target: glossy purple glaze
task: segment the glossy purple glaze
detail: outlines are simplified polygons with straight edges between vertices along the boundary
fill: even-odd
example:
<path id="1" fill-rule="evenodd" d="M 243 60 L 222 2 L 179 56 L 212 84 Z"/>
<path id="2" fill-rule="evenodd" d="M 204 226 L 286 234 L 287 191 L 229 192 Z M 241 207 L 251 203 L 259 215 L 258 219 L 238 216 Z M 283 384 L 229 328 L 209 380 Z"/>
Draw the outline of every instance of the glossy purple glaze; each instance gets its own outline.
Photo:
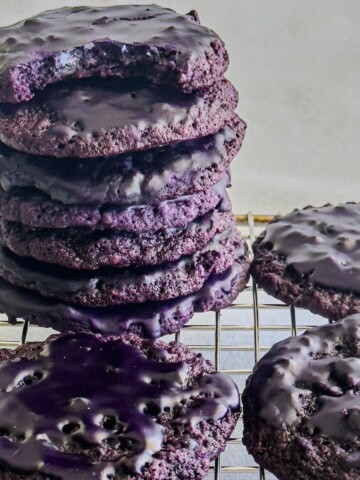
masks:
<path id="1" fill-rule="evenodd" d="M 140 473 L 146 462 L 151 462 L 152 456 L 161 450 L 166 420 L 159 421 L 159 416 L 167 410 L 181 412 L 181 402 L 188 402 L 192 396 L 198 399 L 191 408 L 182 408 L 183 413 L 168 420 L 174 423 L 196 424 L 202 421 L 221 419 L 227 414 L 238 409 L 239 401 L 237 388 L 231 379 L 220 373 L 204 374 L 196 386 L 187 385 L 187 375 L 190 367 L 186 362 L 169 362 L 167 351 L 151 347 L 147 357 L 141 350 L 124 342 L 121 338 L 103 340 L 91 334 L 64 335 L 46 343 L 35 359 L 20 358 L 15 361 L 5 362 L 0 368 L 0 460 L 14 471 L 27 473 L 38 472 L 65 480 L 102 480 L 115 472 L 122 478 L 128 478 L 129 473 Z M 86 453 L 72 453 L 61 451 L 64 446 L 80 442 L 94 446 L 108 442 L 126 452 L 113 462 L 92 462 Z"/>
<path id="2" fill-rule="evenodd" d="M 328 288 L 332 288 L 336 290 L 360 293 L 360 204 L 356 203 L 336 206 L 326 206 L 318 208 L 310 207 L 301 210 L 297 210 L 275 221 L 267 227 L 265 236 L 261 243 L 269 245 L 272 251 L 285 257 L 288 268 L 292 268 L 309 282 Z"/>

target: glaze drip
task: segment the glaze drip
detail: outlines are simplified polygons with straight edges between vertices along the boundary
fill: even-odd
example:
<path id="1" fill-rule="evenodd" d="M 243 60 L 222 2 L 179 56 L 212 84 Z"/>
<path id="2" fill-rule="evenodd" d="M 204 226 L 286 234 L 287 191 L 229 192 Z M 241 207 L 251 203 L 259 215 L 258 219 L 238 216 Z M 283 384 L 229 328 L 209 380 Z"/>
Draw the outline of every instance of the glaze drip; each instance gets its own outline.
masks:
<path id="1" fill-rule="evenodd" d="M 172 423 L 180 422 L 187 424 L 220 419 L 239 407 L 238 391 L 230 378 L 218 373 L 204 374 L 196 387 L 187 384 L 188 365 L 183 362 L 174 363 L 169 361 L 167 352 L 151 347 L 146 355 L 139 350 L 120 339 L 102 340 L 91 334 L 64 335 L 46 343 L 36 359 L 21 358 L 16 361 L 7 362 L 0 367 L 0 423 L 2 435 L 0 439 L 0 461 L 17 471 L 27 473 L 38 472 L 68 480 L 103 480 L 115 473 L 126 479 L 129 473 L 139 473 L 144 466 L 162 447 L 164 430 Z M 98 462 L 81 449 L 88 445 L 100 447 L 107 442 L 118 452 L 116 460 L 111 462 Z M 170 420 L 162 416 L 166 409 L 171 411 Z M 182 415 L 177 416 L 182 406 L 189 403 Z M 70 446 L 75 453 L 66 453 Z M 191 397 L 198 399 L 193 404 Z"/>
<path id="2" fill-rule="evenodd" d="M 50 326 L 56 330 L 63 331 L 90 331 L 103 334 L 119 334 L 127 332 L 132 325 L 140 327 L 145 337 L 154 339 L 161 335 L 161 324 L 180 316 L 190 317 L 194 311 L 201 311 L 213 306 L 217 299 L 224 295 L 229 295 L 238 276 L 242 276 L 246 281 L 248 268 L 247 261 L 238 259 L 228 270 L 221 274 L 212 274 L 199 291 L 187 296 L 161 302 L 148 302 L 136 305 L 128 305 L 124 308 L 120 306 L 111 308 L 87 308 L 63 303 L 44 297 L 39 294 L 11 285 L 0 278 L 0 311 L 8 315 L 9 319 L 36 317 L 37 322 L 43 318 L 45 326 Z M 55 324 L 49 324 L 49 317 Z"/>
<path id="3" fill-rule="evenodd" d="M 216 170 L 229 163 L 228 151 L 232 145 L 238 142 L 237 135 L 242 139 L 245 131 L 245 124 L 241 122 L 236 127 L 229 125 L 215 134 L 205 137 L 173 144 L 152 150 L 126 153 L 112 158 L 81 159 L 67 158 L 60 159 L 26 154 L 0 144 L 0 180 L 2 188 L 7 192 L 15 187 L 34 187 L 47 194 L 54 200 L 58 200 L 66 204 L 99 204 L 110 203 L 127 206 L 146 204 L 154 204 L 158 201 L 193 193 L 198 189 L 197 182 L 206 169 Z M 207 186 L 213 186 L 214 181 Z"/>

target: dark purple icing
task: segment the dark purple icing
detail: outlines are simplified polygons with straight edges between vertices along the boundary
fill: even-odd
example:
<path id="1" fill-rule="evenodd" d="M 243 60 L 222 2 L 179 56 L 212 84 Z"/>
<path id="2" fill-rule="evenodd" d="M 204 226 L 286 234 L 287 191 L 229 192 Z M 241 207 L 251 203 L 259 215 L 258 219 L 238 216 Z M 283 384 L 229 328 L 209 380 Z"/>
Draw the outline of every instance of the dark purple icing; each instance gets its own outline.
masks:
<path id="1" fill-rule="evenodd" d="M 245 124 L 235 116 L 234 121 L 216 134 L 155 149 L 137 152 L 130 152 L 116 157 L 89 159 L 84 160 L 71 158 L 59 159 L 55 158 L 29 155 L 9 148 L 0 144 L 0 184 L 6 192 L 15 187 L 34 187 L 47 194 L 54 200 L 58 200 L 66 204 L 102 204 L 106 203 L 130 206 L 131 205 L 154 204 L 161 201 L 211 188 L 220 178 L 240 146 L 245 133 Z M 210 179 L 203 180 L 209 170 Z"/>
<path id="2" fill-rule="evenodd" d="M 112 156 L 126 152 L 158 147 L 185 140 L 212 134 L 224 127 L 230 120 L 238 100 L 237 92 L 228 80 L 221 80 L 210 88 L 187 94 L 166 85 L 162 86 L 153 85 L 140 78 L 121 80 L 114 78 L 90 79 L 62 82 L 50 86 L 40 92 L 30 101 L 17 104 L 0 104 L 0 139 L 9 146 L 30 153 L 60 157 L 77 157 L 82 158 Z"/>
<path id="3" fill-rule="evenodd" d="M 239 408 L 238 390 L 232 380 L 221 373 L 204 374 L 196 386 L 187 385 L 187 378 L 190 367 L 186 362 L 171 362 L 167 351 L 151 346 L 147 357 L 141 350 L 124 342 L 121 338 L 104 340 L 88 333 L 58 337 L 44 344 L 42 350 L 35 359 L 19 358 L 15 361 L 6 361 L 0 368 L 0 423 L 2 435 L 0 439 L 0 461 L 13 470 L 27 474 L 35 472 L 65 480 L 102 480 L 115 473 L 121 478 L 128 478 L 129 474 L 140 473 L 145 464 L 152 461 L 152 457 L 162 449 L 164 438 L 164 430 L 169 422 L 190 424 L 219 419 Z M 101 461 L 93 463 L 85 453 L 70 453 L 61 451 L 66 445 L 80 441 L 93 445 L 109 442 L 113 445 L 128 445 L 129 453 L 112 462 Z M 197 403 L 177 417 L 167 421 L 158 417 L 168 409 L 180 412 L 182 401 L 188 402 L 192 398 L 197 398 Z"/>
<path id="4" fill-rule="evenodd" d="M 276 344 L 255 366 L 253 375 L 249 379 L 245 395 L 250 396 L 259 418 L 274 428 L 286 429 L 290 427 L 303 428 L 312 435 L 320 435 L 341 443 L 357 442 L 360 431 L 360 404 L 359 400 L 360 368 L 359 348 L 360 340 L 360 314 L 355 314 L 340 321 L 309 330 L 300 336 L 289 338 Z M 354 467 L 360 467 L 360 458 L 342 451 L 341 456 Z"/>
<path id="5" fill-rule="evenodd" d="M 285 257 L 286 264 L 311 283 L 336 290 L 360 293 L 360 204 L 345 204 L 334 207 L 329 205 L 319 208 L 309 207 L 303 210 L 298 210 L 278 219 L 267 227 L 265 237 L 261 243 L 268 244 L 274 252 Z"/>
<path id="6" fill-rule="evenodd" d="M 55 265 L 44 263 L 28 257 L 19 257 L 4 247 L 0 247 L 0 276 L 16 286 L 23 286 L 47 296 L 61 299 L 85 306 L 106 306 L 151 301 L 166 300 L 183 295 L 187 295 L 201 288 L 211 273 L 221 273 L 227 269 L 237 257 L 244 257 L 247 253 L 244 240 L 232 225 L 231 227 L 218 234 L 201 250 L 192 255 L 181 258 L 175 262 L 154 266 L 144 266 L 120 269 L 113 267 L 102 268 L 95 271 L 76 271 Z"/>
<path id="7" fill-rule="evenodd" d="M 155 205 L 138 205 L 123 207 L 109 204 L 99 205 L 65 205 L 58 201 L 53 201 L 46 195 L 35 189 L 21 188 L 12 189 L 9 193 L 0 196 L 1 215 L 3 219 L 14 222 L 18 222 L 31 227 L 48 228 L 88 227 L 95 229 L 113 229 L 133 232 L 138 234 L 158 231 L 164 228 L 184 227 L 198 217 L 215 208 L 223 212 L 231 212 L 231 204 L 226 190 L 232 180 L 229 169 L 212 188 L 203 192 L 198 192 L 192 195 L 187 195 L 169 200 L 165 200 Z"/>
<path id="8" fill-rule="evenodd" d="M 157 124 L 162 125 L 174 122 L 186 121 L 188 109 L 192 106 L 203 102 L 201 96 L 196 94 L 185 94 L 167 86 L 148 85 L 143 79 L 133 79 L 126 81 L 111 78 L 107 79 L 91 79 L 79 81 L 72 81 L 56 84 L 37 94 L 31 101 L 14 105 L 2 105 L 1 110 L 6 114 L 16 115 L 16 113 L 31 110 L 43 110 L 51 112 L 58 119 L 58 123 L 49 131 L 49 135 L 58 135 L 70 138 L 74 136 L 81 136 L 85 141 L 91 139 L 93 135 L 104 129 L 110 131 L 115 128 L 137 127 L 135 128 L 145 129 L 151 125 Z"/>
<path id="9" fill-rule="evenodd" d="M 47 84 L 73 77 L 100 76 L 118 76 L 122 78 L 142 74 L 157 83 L 167 82 L 176 84 L 185 90 L 209 86 L 224 73 L 228 64 L 228 58 L 222 41 L 212 30 L 200 25 L 195 11 L 181 16 L 172 10 L 153 5 L 117 5 L 104 7 L 68 7 L 47 11 L 21 22 L 0 29 L 0 78 L 3 84 L 0 94 L 0 102 L 17 102 L 30 99 L 35 89 L 43 89 Z"/>
<path id="10" fill-rule="evenodd" d="M 227 270 L 221 274 L 212 274 L 199 291 L 187 296 L 161 302 L 148 302 L 144 304 L 135 304 L 124 307 L 100 308 L 87 308 L 58 302 L 22 288 L 16 287 L 0 279 L 0 311 L 6 314 L 12 323 L 16 318 L 27 318 L 32 322 L 64 332 L 71 331 L 89 331 L 95 333 L 117 335 L 129 331 L 132 326 L 138 326 L 142 335 L 148 338 L 156 338 L 162 335 L 164 331 L 168 333 L 172 329 L 169 322 L 184 318 L 185 322 L 189 320 L 194 312 L 206 311 L 218 307 L 219 300 L 223 309 L 224 303 L 229 303 L 238 292 L 238 290 L 244 287 L 248 276 L 248 262 L 239 259 Z M 235 288 L 233 293 L 234 284 L 239 284 Z"/>

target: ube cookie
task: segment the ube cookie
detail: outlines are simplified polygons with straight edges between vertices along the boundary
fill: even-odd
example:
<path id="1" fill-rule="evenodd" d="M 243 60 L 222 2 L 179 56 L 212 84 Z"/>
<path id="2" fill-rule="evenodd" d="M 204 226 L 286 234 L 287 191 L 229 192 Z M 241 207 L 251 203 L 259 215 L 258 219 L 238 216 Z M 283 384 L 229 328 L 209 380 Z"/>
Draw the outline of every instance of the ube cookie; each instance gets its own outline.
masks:
<path id="1" fill-rule="evenodd" d="M 154 233 L 143 233 L 139 235 L 127 232 L 108 230 L 92 230 L 83 228 L 71 229 L 36 229 L 27 227 L 19 223 L 6 222 L 0 222 L 0 243 L 4 245 L 17 255 L 31 257 L 44 262 L 51 263 L 72 269 L 93 270 L 103 267 L 123 267 L 145 265 L 156 265 L 175 261 L 184 256 L 191 255 L 205 247 L 215 235 L 222 232 L 235 223 L 233 215 L 229 212 L 214 210 L 196 219 L 185 227 L 164 229 Z"/>
<path id="2" fill-rule="evenodd" d="M 331 319 L 338 319 L 352 313 L 360 312 L 360 205 L 355 203 L 336 206 L 328 205 L 320 208 L 308 207 L 303 210 L 297 210 L 283 217 L 276 217 L 254 244 L 254 261 L 251 268 L 252 275 L 261 287 L 272 295 L 288 304 L 305 308 Z"/>
<path id="3" fill-rule="evenodd" d="M 230 228 L 217 235 L 200 251 L 192 255 L 180 258 L 177 262 L 154 266 L 132 267 L 122 269 L 109 267 L 93 271 L 77 271 L 38 261 L 28 257 L 19 257 L 14 254 L 4 247 L 0 247 L 0 276 L 11 283 L 69 303 L 92 307 L 100 307 L 124 304 L 166 300 L 193 293 L 201 288 L 211 273 L 221 273 L 231 266 L 237 257 L 243 257 L 247 255 L 245 243 L 240 234 L 234 227 Z"/>
<path id="4" fill-rule="evenodd" d="M 68 7 L 47 11 L 10 26 L 0 28 L 0 46 L 2 54 L 0 61 L 0 102 L 19 102 L 28 100 L 33 97 L 35 91 L 41 89 L 50 84 L 72 78 L 79 78 L 95 76 L 124 78 L 138 76 L 143 76 L 155 83 L 169 83 L 184 91 L 189 91 L 210 86 L 223 75 L 228 65 L 228 56 L 223 42 L 216 33 L 200 24 L 197 14 L 193 11 L 186 15 L 180 15 L 172 10 L 154 5 L 118 5 L 103 7 Z"/>
<path id="5" fill-rule="evenodd" d="M 300 478 L 304 480 L 316 479 L 321 480 L 354 480 L 360 477 L 360 457 L 358 444 L 359 418 L 359 397 L 360 361 L 359 357 L 360 327 L 360 314 L 355 314 L 338 322 L 309 330 L 299 337 L 290 338 L 276 344 L 257 364 L 252 375 L 248 380 L 242 398 L 244 413 L 244 443 L 257 462 L 272 472 L 281 480 Z"/>
<path id="6" fill-rule="evenodd" d="M 140 79 L 122 80 L 111 78 L 99 80 L 94 79 L 71 81 L 50 86 L 37 94 L 31 101 L 18 104 L 4 104 L 0 106 L 0 140 L 9 146 L 24 152 L 57 157 L 100 157 L 117 155 L 125 152 L 160 147 L 171 143 L 213 134 L 224 127 L 231 119 L 238 100 L 237 92 L 230 82 L 223 79 L 206 89 L 187 94 L 179 91 L 170 86 L 160 86 L 149 84 Z"/>
<path id="7" fill-rule="evenodd" d="M 246 124 L 235 114 L 230 123 L 215 134 L 154 149 L 123 154 L 115 157 L 105 158 L 83 159 L 46 157 L 26 154 L 0 144 L 0 183 L 5 192 L 17 187 L 34 187 L 54 199 L 66 204 L 114 204 L 123 206 L 153 204 L 210 189 L 219 181 L 239 150 L 245 134 Z"/>
<path id="8" fill-rule="evenodd" d="M 75 227 L 86 227 L 94 229 L 113 229 L 133 232 L 138 234 L 158 231 L 165 228 L 184 227 L 197 218 L 216 208 L 222 211 L 231 211 L 231 204 L 226 189 L 230 182 L 230 175 L 226 172 L 217 184 L 208 190 L 151 205 L 137 205 L 126 207 L 108 204 L 100 205 L 67 205 L 60 202 L 51 200 L 46 194 L 34 189 L 18 188 L 0 196 L 0 215 L 2 219 L 12 222 L 17 222 L 32 227 L 57 229 Z"/>
<path id="9" fill-rule="evenodd" d="M 224 374 L 215 372 L 211 363 L 182 344 L 143 340 L 132 334 L 121 336 L 99 336 L 88 334 L 66 334 L 51 337 L 45 342 L 28 343 L 13 350 L 1 349 L 0 354 L 0 372 L 1 392 L 0 423 L 2 435 L 0 441 L 1 478 L 5 480 L 56 478 L 60 480 L 102 480 L 106 478 L 117 480 L 126 478 L 145 479 L 200 479 L 206 475 L 211 461 L 222 451 L 236 424 L 240 411 L 238 390 L 232 379 Z"/>
<path id="10" fill-rule="evenodd" d="M 176 333 L 191 319 L 195 312 L 218 311 L 230 305 L 247 284 L 249 273 L 249 259 L 244 256 L 236 259 L 233 265 L 221 274 L 211 274 L 199 291 L 186 296 L 160 302 L 151 302 L 106 308 L 84 307 L 63 303 L 43 296 L 20 287 L 16 287 L 5 281 L 0 279 L 0 311 L 8 316 L 9 322 L 13 323 L 17 318 L 22 318 L 42 327 L 48 327 L 61 332 L 89 332 L 110 335 L 118 335 L 128 331 L 146 338 L 156 338 L 164 335 Z"/>

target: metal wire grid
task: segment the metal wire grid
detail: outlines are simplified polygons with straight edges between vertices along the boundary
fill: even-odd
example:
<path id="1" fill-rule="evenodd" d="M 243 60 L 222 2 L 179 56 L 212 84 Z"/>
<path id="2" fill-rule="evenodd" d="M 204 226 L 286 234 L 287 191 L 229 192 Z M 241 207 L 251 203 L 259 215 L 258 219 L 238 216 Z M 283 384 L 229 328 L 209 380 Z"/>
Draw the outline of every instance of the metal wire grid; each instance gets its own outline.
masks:
<path id="1" fill-rule="evenodd" d="M 210 354 L 215 364 L 216 369 L 236 378 L 240 376 L 244 379 L 251 373 L 253 364 L 271 347 L 272 339 L 268 345 L 263 345 L 261 339 L 262 332 L 275 335 L 280 332 L 285 336 L 296 335 L 298 330 L 302 331 L 325 321 L 307 312 L 306 320 L 297 325 L 297 318 L 302 311 L 278 302 L 270 298 L 265 301 L 260 301 L 259 296 L 263 291 L 251 280 L 244 293 L 227 310 L 232 310 L 236 317 L 230 324 L 222 321 L 224 311 L 214 314 L 211 322 L 205 323 L 199 315 L 182 330 L 175 335 L 175 340 L 185 342 L 194 349 Z M 228 448 L 237 449 L 231 457 L 233 461 L 231 465 L 225 463 L 226 451 L 215 461 L 210 474 L 215 480 L 227 479 L 232 480 L 269 480 L 275 477 L 257 466 L 250 457 L 243 453 L 238 454 L 242 446 L 241 429 L 228 443 Z M 4 318 L 0 323 L 0 347 L 13 348 L 26 341 L 28 333 L 32 340 L 42 340 L 48 336 L 48 330 L 35 326 L 29 326 L 27 322 L 19 320 L 11 327 Z M 257 233 L 273 218 L 267 215 L 255 215 L 249 213 L 236 216 L 238 228 L 251 245 Z M 241 334 L 252 333 L 252 341 L 250 345 L 237 343 L 228 345 L 223 343 L 222 339 L 225 334 Z M 277 315 L 279 311 L 283 314 L 284 310 L 288 312 L 287 321 L 273 322 L 267 325 L 262 325 L 260 319 L 262 312 L 269 311 Z M 226 352 L 234 352 L 236 356 L 235 364 L 228 368 L 222 368 L 222 358 Z M 197 340 L 205 333 L 212 333 L 212 341 L 205 345 Z M 252 362 L 245 367 L 242 362 L 242 357 L 248 353 L 252 354 Z M 251 319 L 245 323 L 238 321 L 246 311 L 251 313 Z M 187 342 L 183 339 L 185 332 L 192 335 L 192 342 Z M 19 333 L 22 339 L 19 342 Z"/>

